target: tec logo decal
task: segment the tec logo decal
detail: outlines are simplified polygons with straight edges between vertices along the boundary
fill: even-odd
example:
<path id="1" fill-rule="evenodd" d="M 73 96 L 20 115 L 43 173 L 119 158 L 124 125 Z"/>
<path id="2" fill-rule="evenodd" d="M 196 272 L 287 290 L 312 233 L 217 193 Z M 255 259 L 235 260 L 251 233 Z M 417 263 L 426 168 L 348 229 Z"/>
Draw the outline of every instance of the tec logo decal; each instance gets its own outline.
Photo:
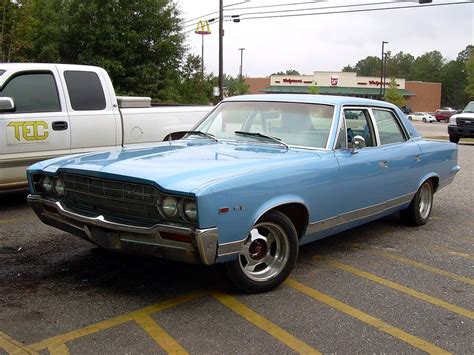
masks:
<path id="1" fill-rule="evenodd" d="M 49 135 L 48 130 L 48 126 L 47 122 L 43 121 L 15 121 L 7 123 L 7 127 L 13 128 L 12 129 L 14 139 L 18 142 L 24 142 L 45 141 Z"/>

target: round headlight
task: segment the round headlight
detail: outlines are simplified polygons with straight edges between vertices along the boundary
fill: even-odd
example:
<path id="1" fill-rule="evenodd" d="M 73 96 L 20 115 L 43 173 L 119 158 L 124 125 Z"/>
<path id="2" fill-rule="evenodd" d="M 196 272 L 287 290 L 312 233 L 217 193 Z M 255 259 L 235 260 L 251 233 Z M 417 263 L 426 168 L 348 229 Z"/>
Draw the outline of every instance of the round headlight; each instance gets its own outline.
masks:
<path id="1" fill-rule="evenodd" d="M 45 175 L 41 180 L 41 186 L 44 192 L 49 193 L 53 192 L 52 191 L 52 181 L 50 177 Z"/>
<path id="2" fill-rule="evenodd" d="M 61 179 L 57 178 L 54 181 L 53 185 L 53 189 L 54 193 L 58 196 L 64 196 L 65 192 L 65 186 Z"/>
<path id="3" fill-rule="evenodd" d="M 197 217 L 197 213 L 196 202 L 192 200 L 185 200 L 184 204 L 183 205 L 183 211 L 186 218 L 190 221 L 196 221 Z"/>
<path id="4" fill-rule="evenodd" d="M 175 198 L 174 198 L 170 196 L 167 196 L 162 199 L 161 204 L 161 210 L 163 214 L 166 218 L 171 218 L 175 217 L 178 213 L 178 204 Z"/>

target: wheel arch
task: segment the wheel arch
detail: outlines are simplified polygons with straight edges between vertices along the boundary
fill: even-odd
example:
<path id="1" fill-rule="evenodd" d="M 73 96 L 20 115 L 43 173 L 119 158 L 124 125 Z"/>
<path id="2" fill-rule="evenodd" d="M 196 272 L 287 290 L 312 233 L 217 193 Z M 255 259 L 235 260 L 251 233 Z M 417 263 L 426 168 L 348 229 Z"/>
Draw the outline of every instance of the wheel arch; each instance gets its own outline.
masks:
<path id="1" fill-rule="evenodd" d="M 433 186 L 433 193 L 436 192 L 439 186 L 439 175 L 435 173 L 431 173 L 427 174 L 420 179 L 417 190 L 421 187 L 423 183 L 429 180 L 432 182 Z"/>

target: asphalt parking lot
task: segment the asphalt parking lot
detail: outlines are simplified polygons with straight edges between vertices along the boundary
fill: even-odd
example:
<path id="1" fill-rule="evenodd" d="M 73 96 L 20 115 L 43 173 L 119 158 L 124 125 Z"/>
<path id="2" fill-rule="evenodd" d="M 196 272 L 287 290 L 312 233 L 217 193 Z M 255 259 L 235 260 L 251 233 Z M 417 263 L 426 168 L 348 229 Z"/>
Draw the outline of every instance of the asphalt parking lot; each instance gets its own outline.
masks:
<path id="1" fill-rule="evenodd" d="M 474 169 L 474 144 L 459 144 L 459 163 L 462 169 L 453 183 L 436 194 L 431 221 L 425 226 L 416 228 L 403 225 L 395 215 L 302 247 L 297 265 L 289 280 L 273 292 L 255 295 L 242 295 L 232 287 L 221 266 L 193 266 L 140 257 L 123 256 L 105 252 L 68 234 L 42 224 L 27 206 L 25 190 L 0 193 L 0 353 L 24 354 L 28 353 L 75 354 L 196 353 L 200 354 L 233 353 L 444 353 L 470 354 L 474 353 L 474 195 L 472 184 Z M 415 124 L 426 136 L 446 134 L 446 124 Z"/>

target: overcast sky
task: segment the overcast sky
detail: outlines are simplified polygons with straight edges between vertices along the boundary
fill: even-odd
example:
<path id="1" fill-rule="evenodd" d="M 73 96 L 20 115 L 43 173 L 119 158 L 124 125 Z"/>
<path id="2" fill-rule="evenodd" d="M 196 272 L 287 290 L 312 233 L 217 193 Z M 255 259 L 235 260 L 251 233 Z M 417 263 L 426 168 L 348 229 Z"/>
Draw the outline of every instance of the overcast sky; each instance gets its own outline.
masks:
<path id="1" fill-rule="evenodd" d="M 338 71 L 348 64 L 353 64 L 369 55 L 381 56 L 381 41 L 388 41 L 386 48 L 394 53 L 401 51 L 417 56 L 429 51 L 438 50 L 448 59 L 455 59 L 458 53 L 469 44 L 474 44 L 474 1 L 466 0 L 458 0 L 471 3 L 467 4 L 381 11 L 297 17 L 243 20 L 239 23 L 224 22 L 225 35 L 224 40 L 224 72 L 234 76 L 238 74 L 240 63 L 240 52 L 238 48 L 245 48 L 243 59 L 243 74 L 252 77 L 264 77 L 281 70 L 295 69 L 306 75 L 318 70 L 329 71 Z M 373 4 L 370 8 L 393 6 L 415 6 L 417 2 L 395 2 L 391 5 L 375 5 L 376 0 L 318 1 L 297 6 L 237 10 L 229 11 L 237 8 L 301 2 L 310 2 L 306 0 L 251 0 L 244 4 L 226 7 L 225 15 L 274 10 L 283 10 L 369 3 Z M 219 0 L 175 0 L 181 10 L 184 20 L 190 20 L 218 10 Z M 205 46 L 204 63 L 207 72 L 218 73 L 218 23 L 210 27 L 213 33 L 204 37 Z M 187 35 L 187 42 L 190 52 L 201 55 L 201 36 L 194 33 L 194 26 L 186 27 Z M 433 0 L 433 4 L 455 3 L 459 1 Z M 224 6 L 241 2 L 244 0 L 224 0 Z M 201 18 L 206 19 L 218 16 L 213 14 Z M 348 8 L 325 10 L 325 11 L 348 10 Z M 277 15 L 297 13 L 285 12 Z M 190 25 L 197 21 L 193 21 L 185 24 Z"/>

